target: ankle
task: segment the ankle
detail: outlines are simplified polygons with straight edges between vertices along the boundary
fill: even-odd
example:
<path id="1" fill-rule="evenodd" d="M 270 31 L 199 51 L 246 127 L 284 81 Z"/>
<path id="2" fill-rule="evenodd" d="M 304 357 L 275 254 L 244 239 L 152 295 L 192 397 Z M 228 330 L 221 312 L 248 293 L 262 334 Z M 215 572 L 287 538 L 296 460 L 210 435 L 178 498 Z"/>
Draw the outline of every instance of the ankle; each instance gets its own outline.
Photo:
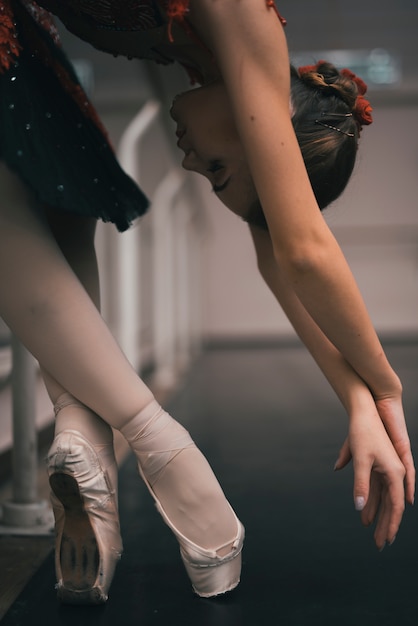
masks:
<path id="1" fill-rule="evenodd" d="M 148 423 L 158 415 L 163 409 L 156 399 L 153 396 L 152 399 L 145 404 L 136 414 L 125 421 L 118 428 L 118 429 L 129 443 L 134 443 L 141 435 L 142 431 Z"/>
<path id="2" fill-rule="evenodd" d="M 112 428 L 95 413 L 85 405 L 80 402 L 69 393 L 65 392 L 58 399 L 54 407 L 55 417 L 55 436 L 64 430 L 73 430 L 78 432 L 95 446 L 109 446 L 113 445 L 113 433 Z"/>

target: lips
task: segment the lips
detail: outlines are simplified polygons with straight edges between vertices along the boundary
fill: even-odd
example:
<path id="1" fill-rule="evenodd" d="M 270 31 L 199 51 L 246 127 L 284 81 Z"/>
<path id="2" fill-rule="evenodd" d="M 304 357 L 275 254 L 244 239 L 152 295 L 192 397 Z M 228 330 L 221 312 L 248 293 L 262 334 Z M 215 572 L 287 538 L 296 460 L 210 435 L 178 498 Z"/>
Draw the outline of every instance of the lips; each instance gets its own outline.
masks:
<path id="1" fill-rule="evenodd" d="M 178 138 L 177 144 L 178 148 L 179 148 L 185 152 L 186 156 L 190 153 L 191 149 L 189 145 L 187 145 L 187 143 L 186 130 L 184 129 L 177 128 L 176 133 L 176 135 Z"/>
<path id="2" fill-rule="evenodd" d="M 184 134 L 180 136 L 177 142 L 177 147 L 183 150 L 185 150 L 183 146 L 182 145 L 182 138 L 184 135 Z"/>

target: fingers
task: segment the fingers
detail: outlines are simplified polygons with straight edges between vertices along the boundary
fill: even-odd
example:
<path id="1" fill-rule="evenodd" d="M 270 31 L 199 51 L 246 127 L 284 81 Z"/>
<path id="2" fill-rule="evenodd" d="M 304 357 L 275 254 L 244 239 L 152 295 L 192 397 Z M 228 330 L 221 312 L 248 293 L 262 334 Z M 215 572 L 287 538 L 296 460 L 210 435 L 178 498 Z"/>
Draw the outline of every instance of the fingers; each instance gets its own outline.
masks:
<path id="1" fill-rule="evenodd" d="M 376 545 L 380 551 L 385 547 L 386 543 L 390 545 L 394 542 L 401 522 L 405 506 L 403 496 L 401 499 L 393 485 L 388 487 L 384 486 L 382 494 L 381 505 L 374 535 Z"/>
<path id="2" fill-rule="evenodd" d="M 405 469 L 405 493 L 406 501 L 411 504 L 414 504 L 415 491 L 416 473 L 413 459 L 410 447 L 407 451 L 403 453 L 398 453 Z"/>
<path id="3" fill-rule="evenodd" d="M 397 442 L 394 443 L 394 447 L 398 455 L 401 462 L 402 462 L 405 474 L 404 484 L 405 498 L 408 503 L 412 504 L 414 503 L 415 489 L 415 483 L 416 475 L 414 463 L 410 446 L 409 439 L 404 443 Z"/>
<path id="4" fill-rule="evenodd" d="M 341 448 L 336 462 L 334 466 L 334 470 L 339 470 L 345 467 L 350 461 L 352 457 L 350 449 L 349 444 L 348 438 L 346 438 Z"/>
<path id="5" fill-rule="evenodd" d="M 405 507 L 405 499 L 404 484 L 405 470 L 401 463 L 390 471 L 381 473 L 372 467 L 369 463 L 360 462 L 354 464 L 354 502 L 356 510 L 361 512 L 362 523 L 367 526 L 371 524 L 376 520 L 376 526 L 374 537 L 376 545 L 379 550 L 383 549 L 386 543 L 392 544 L 396 537 L 401 522 Z"/>
<path id="6" fill-rule="evenodd" d="M 354 486 L 353 493 L 355 509 L 358 511 L 363 511 L 367 503 L 369 496 L 372 466 L 370 462 L 358 461 L 354 461 Z"/>
<path id="7" fill-rule="evenodd" d="M 416 473 L 409 440 L 407 436 L 406 439 L 395 441 L 392 442 L 397 453 L 405 469 L 405 495 L 406 501 L 413 505 L 414 502 Z"/>
<path id="8" fill-rule="evenodd" d="M 405 493 L 406 499 L 410 504 L 414 504 L 415 484 L 415 470 L 408 433 L 402 406 L 401 399 L 385 398 L 386 399 L 376 400 L 376 405 L 380 417 L 385 426 L 387 432 L 397 453 L 403 464 L 406 472 L 405 483 Z"/>
<path id="9" fill-rule="evenodd" d="M 382 550 L 386 544 L 391 545 L 395 539 L 401 522 L 405 507 L 404 490 L 403 486 L 404 476 L 404 468 L 399 464 L 397 468 L 393 469 L 390 474 L 382 474 L 375 470 L 372 471 L 369 492 L 369 497 L 361 515 L 362 523 L 367 526 L 371 524 L 376 520 L 376 526 L 374 536 L 375 543 L 378 549 Z"/>
<path id="10" fill-rule="evenodd" d="M 405 488 L 406 498 L 407 502 L 413 505 L 414 503 L 415 492 L 416 474 L 414 465 L 411 454 L 411 461 L 404 462 L 404 466 L 406 471 L 405 482 Z"/>
<path id="11" fill-rule="evenodd" d="M 374 472 L 372 472 L 371 476 L 369 492 L 369 496 L 366 504 L 364 508 L 361 513 L 361 520 L 364 526 L 370 526 L 374 521 L 378 513 L 381 500 L 382 486 L 382 482 L 379 476 Z"/>

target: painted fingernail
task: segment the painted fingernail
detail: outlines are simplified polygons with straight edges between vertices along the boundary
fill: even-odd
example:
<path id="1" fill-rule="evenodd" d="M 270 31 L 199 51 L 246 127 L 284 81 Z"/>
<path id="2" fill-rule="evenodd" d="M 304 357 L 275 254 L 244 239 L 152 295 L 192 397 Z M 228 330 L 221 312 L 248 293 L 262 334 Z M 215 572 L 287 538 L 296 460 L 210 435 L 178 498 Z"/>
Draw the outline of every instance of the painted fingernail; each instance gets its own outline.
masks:
<path id="1" fill-rule="evenodd" d="M 364 509 L 365 503 L 365 498 L 361 496 L 357 496 L 359 497 L 355 497 L 355 508 L 357 511 L 361 511 Z"/>

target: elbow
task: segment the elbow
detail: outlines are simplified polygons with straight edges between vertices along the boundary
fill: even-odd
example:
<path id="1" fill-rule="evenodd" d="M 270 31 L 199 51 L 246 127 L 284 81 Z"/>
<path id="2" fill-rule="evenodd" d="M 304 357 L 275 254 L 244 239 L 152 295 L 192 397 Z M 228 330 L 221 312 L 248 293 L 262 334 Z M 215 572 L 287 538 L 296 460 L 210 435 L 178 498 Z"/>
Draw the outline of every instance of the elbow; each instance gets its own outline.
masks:
<path id="1" fill-rule="evenodd" d="M 292 248 L 284 250 L 274 250 L 275 260 L 290 283 L 295 284 L 305 280 L 310 276 L 316 273 L 319 267 L 327 262 L 325 256 L 323 247 L 318 245 L 302 246 L 297 245 Z"/>

